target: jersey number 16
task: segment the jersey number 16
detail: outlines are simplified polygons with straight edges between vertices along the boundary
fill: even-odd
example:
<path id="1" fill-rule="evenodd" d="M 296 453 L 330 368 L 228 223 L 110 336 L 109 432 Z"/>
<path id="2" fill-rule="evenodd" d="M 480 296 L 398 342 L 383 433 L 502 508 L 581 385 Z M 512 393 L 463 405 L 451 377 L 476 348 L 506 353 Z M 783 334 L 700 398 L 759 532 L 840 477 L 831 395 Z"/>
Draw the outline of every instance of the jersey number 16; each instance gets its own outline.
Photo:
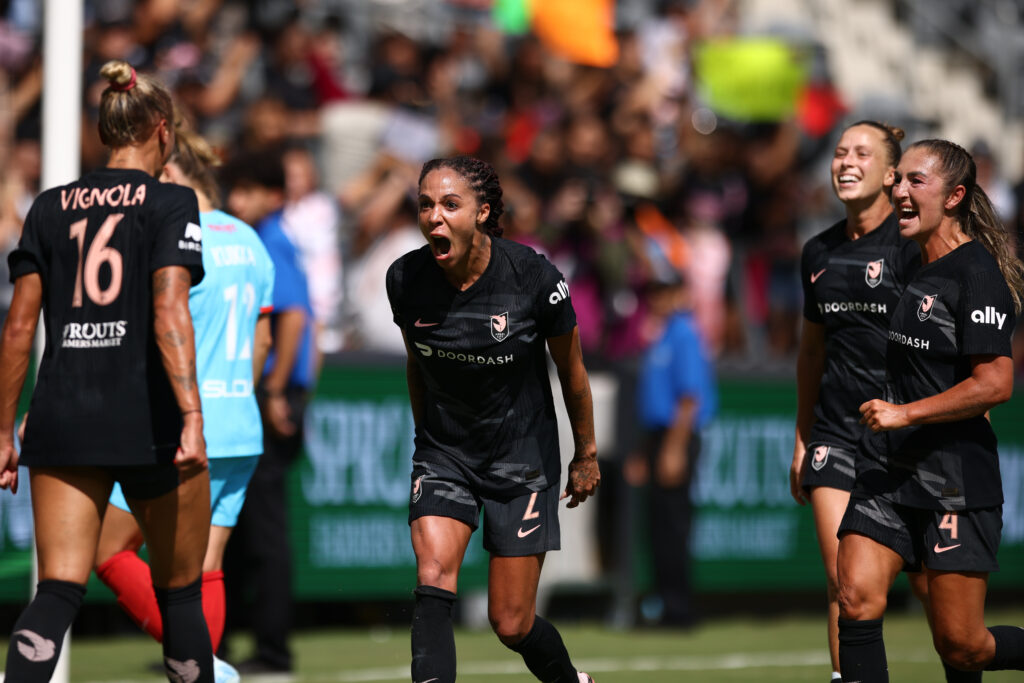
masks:
<path id="1" fill-rule="evenodd" d="M 123 218 L 125 214 L 111 214 L 106 218 L 90 244 L 83 262 L 87 220 L 84 218 L 71 224 L 69 238 L 77 241 L 78 257 L 72 307 L 78 308 L 83 306 L 83 282 L 85 293 L 94 304 L 102 306 L 107 305 L 117 299 L 121 290 L 123 273 L 123 257 L 115 248 L 108 245 L 116 227 Z M 105 288 L 101 287 L 99 278 L 100 270 L 103 264 L 107 264 L 110 270 L 110 280 Z"/>

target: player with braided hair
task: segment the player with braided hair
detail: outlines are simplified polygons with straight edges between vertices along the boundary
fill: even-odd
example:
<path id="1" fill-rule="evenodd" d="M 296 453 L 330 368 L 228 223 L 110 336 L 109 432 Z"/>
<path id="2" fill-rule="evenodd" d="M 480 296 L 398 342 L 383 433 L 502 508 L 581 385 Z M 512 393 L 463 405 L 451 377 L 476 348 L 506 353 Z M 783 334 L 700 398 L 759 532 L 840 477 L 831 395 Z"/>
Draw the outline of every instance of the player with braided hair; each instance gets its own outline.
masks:
<path id="1" fill-rule="evenodd" d="M 418 224 L 428 244 L 399 258 L 387 272 L 387 288 L 395 321 L 402 331 L 408 352 L 407 377 L 416 430 L 410 501 L 411 536 L 418 565 L 411 639 L 413 681 L 454 682 L 456 663 L 451 611 L 456 598 L 458 572 L 471 536 L 484 512 L 484 548 L 490 553 L 488 607 L 490 623 L 503 644 L 522 655 L 528 668 L 540 680 L 552 683 L 593 683 L 588 674 L 576 672 L 556 627 L 535 614 L 539 575 L 546 551 L 559 549 L 558 500 L 568 497 L 571 509 L 595 493 L 600 480 L 589 379 L 583 364 L 575 315 L 564 278 L 552 264 L 528 247 L 501 238 L 502 190 L 494 169 L 479 159 L 459 157 L 428 161 L 419 177 Z M 559 497 L 561 461 L 545 346 L 555 363 L 575 442 L 575 453 L 568 467 L 568 482 Z"/>

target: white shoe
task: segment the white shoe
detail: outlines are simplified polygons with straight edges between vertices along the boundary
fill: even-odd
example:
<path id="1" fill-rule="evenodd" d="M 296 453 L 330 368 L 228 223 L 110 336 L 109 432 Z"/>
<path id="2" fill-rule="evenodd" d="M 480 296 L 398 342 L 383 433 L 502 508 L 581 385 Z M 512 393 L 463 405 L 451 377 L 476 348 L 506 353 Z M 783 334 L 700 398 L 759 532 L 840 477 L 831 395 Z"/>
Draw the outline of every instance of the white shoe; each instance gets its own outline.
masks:
<path id="1" fill-rule="evenodd" d="M 586 673 L 582 672 L 578 672 L 578 677 L 579 683 L 595 683 L 593 678 Z"/>
<path id="2" fill-rule="evenodd" d="M 240 676 L 237 670 L 227 662 L 215 656 L 213 657 L 214 667 L 214 673 L 215 683 L 240 683 Z"/>

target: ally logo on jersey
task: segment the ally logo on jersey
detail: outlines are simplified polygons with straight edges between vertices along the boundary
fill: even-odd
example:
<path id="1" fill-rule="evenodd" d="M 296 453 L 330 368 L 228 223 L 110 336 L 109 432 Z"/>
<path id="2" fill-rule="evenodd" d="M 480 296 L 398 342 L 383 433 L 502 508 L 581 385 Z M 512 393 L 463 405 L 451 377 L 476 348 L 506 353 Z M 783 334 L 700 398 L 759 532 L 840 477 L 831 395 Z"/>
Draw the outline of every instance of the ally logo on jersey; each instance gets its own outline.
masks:
<path id="1" fill-rule="evenodd" d="M 557 285 L 555 290 L 549 295 L 548 300 L 550 304 L 555 305 L 569 298 L 569 287 L 563 278 Z"/>
<path id="2" fill-rule="evenodd" d="M 973 323 L 997 325 L 997 329 L 1001 330 L 1007 317 L 1007 313 L 999 313 L 994 306 L 985 306 L 985 309 L 976 309 L 971 312 L 970 318 Z"/>

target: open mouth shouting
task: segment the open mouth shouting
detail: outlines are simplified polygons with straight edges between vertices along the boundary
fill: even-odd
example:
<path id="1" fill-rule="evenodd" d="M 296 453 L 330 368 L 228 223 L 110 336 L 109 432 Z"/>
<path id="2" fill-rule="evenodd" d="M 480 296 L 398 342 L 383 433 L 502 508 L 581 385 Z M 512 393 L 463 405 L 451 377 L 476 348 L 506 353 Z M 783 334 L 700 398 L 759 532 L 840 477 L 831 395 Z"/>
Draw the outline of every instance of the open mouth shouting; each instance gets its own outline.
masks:
<path id="1" fill-rule="evenodd" d="M 449 238 L 441 236 L 431 236 L 431 245 L 435 258 L 440 260 L 448 257 L 451 251 L 451 242 Z"/>
<path id="2" fill-rule="evenodd" d="M 910 224 L 919 216 L 919 212 L 913 208 L 908 206 L 901 206 L 897 208 L 897 216 L 900 226 L 905 226 Z"/>

